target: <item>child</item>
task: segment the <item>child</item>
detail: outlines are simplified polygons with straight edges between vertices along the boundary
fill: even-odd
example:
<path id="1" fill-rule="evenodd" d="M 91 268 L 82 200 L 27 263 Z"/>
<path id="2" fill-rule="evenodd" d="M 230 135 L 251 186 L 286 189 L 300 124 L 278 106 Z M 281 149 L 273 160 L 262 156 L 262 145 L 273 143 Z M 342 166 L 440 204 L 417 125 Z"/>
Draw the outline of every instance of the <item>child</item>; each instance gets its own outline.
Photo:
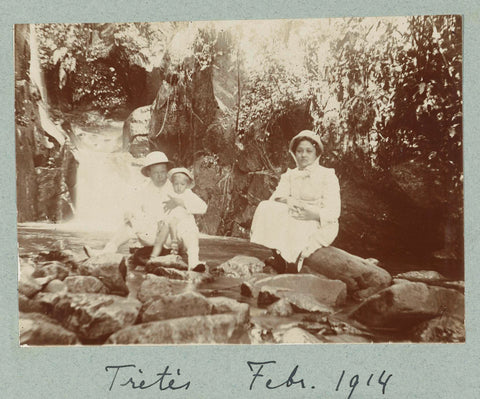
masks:
<path id="1" fill-rule="evenodd" d="M 194 179 L 192 173 L 184 167 L 171 169 L 168 174 L 168 178 L 172 184 L 174 193 L 170 197 L 176 202 L 177 206 L 168 211 L 164 221 L 159 223 L 157 235 L 152 253 L 151 258 L 158 256 L 169 234 L 170 236 L 172 254 L 178 254 L 179 244 L 182 244 L 186 251 L 188 256 L 188 264 L 189 270 L 201 271 L 205 271 L 205 265 L 199 261 L 199 231 L 193 215 L 188 209 L 195 209 L 195 214 L 202 214 L 206 212 L 207 204 L 190 189 L 194 187 Z M 181 243 L 178 241 L 181 236 Z"/>

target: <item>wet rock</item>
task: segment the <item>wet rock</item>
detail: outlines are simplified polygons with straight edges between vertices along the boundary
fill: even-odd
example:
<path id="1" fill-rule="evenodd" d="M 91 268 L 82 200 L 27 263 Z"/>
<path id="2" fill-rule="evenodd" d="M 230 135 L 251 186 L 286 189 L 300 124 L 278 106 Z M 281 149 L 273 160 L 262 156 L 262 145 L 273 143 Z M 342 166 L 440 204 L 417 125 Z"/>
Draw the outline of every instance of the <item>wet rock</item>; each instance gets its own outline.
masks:
<path id="1" fill-rule="evenodd" d="M 267 309 L 267 313 L 273 316 L 277 316 L 284 317 L 291 316 L 294 312 L 292 307 L 290 303 L 287 299 L 281 299 L 271 304 Z"/>
<path id="2" fill-rule="evenodd" d="M 137 294 L 137 298 L 143 303 L 150 302 L 162 298 L 167 295 L 174 295 L 179 293 L 186 289 L 186 283 L 182 281 L 172 281 L 165 277 L 162 277 L 151 274 L 147 274 L 144 280 L 141 284 Z"/>
<path id="3" fill-rule="evenodd" d="M 421 323 L 413 329 L 412 338 L 415 342 L 431 342 L 456 343 L 465 342 L 465 327 L 464 322 L 456 318 L 448 316 L 442 316 Z"/>
<path id="4" fill-rule="evenodd" d="M 58 279 L 54 279 L 47 284 L 44 289 L 45 292 L 53 293 L 62 292 L 66 292 L 67 288 L 66 284 L 62 281 Z"/>
<path id="5" fill-rule="evenodd" d="M 287 301 L 295 312 L 306 312 L 328 314 L 333 313 L 333 309 L 330 307 L 318 301 L 310 294 L 305 294 L 289 290 L 266 286 L 261 289 L 258 296 L 258 302 L 259 306 L 262 306 L 270 304 L 282 299 Z"/>
<path id="6" fill-rule="evenodd" d="M 107 287 L 97 278 L 92 276 L 68 276 L 64 281 L 67 287 L 69 293 L 97 293 L 106 294 L 109 292 Z"/>
<path id="7" fill-rule="evenodd" d="M 347 286 L 348 293 L 358 299 L 366 298 L 371 295 L 389 286 L 393 279 L 387 271 L 364 259 L 350 254 L 344 251 L 334 247 L 326 247 L 318 250 L 308 258 L 305 262 L 310 269 L 331 279 L 337 279 L 343 281 Z"/>
<path id="8" fill-rule="evenodd" d="M 54 320 L 42 314 L 36 313 L 20 313 L 19 322 L 20 344 L 23 345 L 73 345 L 78 343 L 76 335 L 72 332 L 65 329 Z"/>
<path id="9" fill-rule="evenodd" d="M 36 269 L 32 275 L 34 277 L 45 277 L 54 280 L 54 279 L 63 280 L 69 275 L 69 269 L 59 261 L 53 261 L 45 263 L 38 264 Z"/>
<path id="10" fill-rule="evenodd" d="M 106 253 L 89 258 L 79 265 L 79 273 L 83 275 L 90 275 L 97 278 L 108 288 L 110 293 L 124 296 L 128 295 L 129 291 L 126 283 L 126 276 L 127 268 L 125 259 L 122 254 Z"/>
<path id="11" fill-rule="evenodd" d="M 76 271 L 81 260 L 81 255 L 77 254 L 70 250 L 64 248 L 62 242 L 60 241 L 60 245 L 55 249 L 48 251 L 40 252 L 36 257 L 36 263 L 57 261 L 68 267 L 71 270 Z"/>
<path id="12" fill-rule="evenodd" d="M 288 344 L 305 344 L 320 343 L 324 342 L 315 336 L 304 330 L 298 327 L 294 327 L 286 331 L 283 335 L 280 342 Z"/>
<path id="13" fill-rule="evenodd" d="M 247 331 L 248 325 L 239 322 L 235 314 L 226 313 L 228 314 L 220 314 L 201 316 L 197 316 L 145 323 L 132 326 L 125 328 L 110 336 L 106 342 L 108 344 L 194 344 L 246 343 L 248 338 Z"/>
<path id="14" fill-rule="evenodd" d="M 188 270 L 188 266 L 179 255 L 168 254 L 170 255 L 158 256 L 152 259 L 147 262 L 145 268 L 147 272 L 156 274 L 152 271 L 158 267 L 167 268 L 172 268 L 180 270 Z"/>
<path id="15" fill-rule="evenodd" d="M 273 287 L 281 289 L 284 291 L 290 291 L 300 293 L 306 295 L 311 295 L 319 302 L 325 305 L 335 307 L 345 303 L 347 290 L 345 283 L 338 280 L 331 280 L 314 275 L 300 274 L 283 274 L 265 278 L 259 280 L 254 283 L 254 289 L 257 293 L 264 287 Z"/>
<path id="16" fill-rule="evenodd" d="M 265 265 L 262 261 L 255 257 L 240 255 L 235 256 L 235 257 L 220 265 L 216 269 L 216 271 L 222 273 L 227 276 L 231 277 L 240 278 L 248 278 L 257 273 L 261 273 Z"/>
<path id="17" fill-rule="evenodd" d="M 203 295 L 193 292 L 186 292 L 181 294 L 175 295 L 165 296 L 152 302 L 145 310 L 142 315 L 142 322 L 160 321 L 161 320 L 210 314 L 212 310 L 212 306 L 208 300 Z"/>
<path id="18" fill-rule="evenodd" d="M 124 298 L 112 295 L 94 294 L 78 293 L 80 294 L 67 294 L 63 296 L 59 296 L 53 300 L 51 315 L 56 319 L 60 321 L 64 327 L 76 333 L 81 340 L 96 340 L 106 338 L 111 334 L 127 326 L 131 325 L 136 321 L 141 305 L 138 300 L 131 298 Z"/>
<path id="19" fill-rule="evenodd" d="M 429 286 L 423 283 L 409 282 L 401 284 L 396 284 L 376 294 L 368 299 L 352 312 L 350 316 L 368 326 L 377 327 L 381 327 L 404 328 L 428 319 L 444 314 L 451 315 L 463 321 L 464 315 L 464 295 L 455 290 L 433 286 Z"/>

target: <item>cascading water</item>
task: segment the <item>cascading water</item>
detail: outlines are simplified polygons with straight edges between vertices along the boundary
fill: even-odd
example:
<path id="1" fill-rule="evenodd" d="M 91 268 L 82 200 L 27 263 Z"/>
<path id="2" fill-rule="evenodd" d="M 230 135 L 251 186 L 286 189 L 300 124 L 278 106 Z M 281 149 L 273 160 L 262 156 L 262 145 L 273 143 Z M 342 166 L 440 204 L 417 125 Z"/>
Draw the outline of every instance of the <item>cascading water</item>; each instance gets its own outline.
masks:
<path id="1" fill-rule="evenodd" d="M 114 123 L 99 133 L 89 132 L 75 128 L 75 132 L 80 141 L 77 156 L 79 163 L 76 188 L 76 208 L 75 217 L 72 224 L 85 229 L 102 230 L 115 230 L 122 221 L 123 213 L 129 204 L 132 187 L 146 181 L 139 171 L 139 164 L 131 154 L 119 151 L 122 131 L 122 123 Z"/>

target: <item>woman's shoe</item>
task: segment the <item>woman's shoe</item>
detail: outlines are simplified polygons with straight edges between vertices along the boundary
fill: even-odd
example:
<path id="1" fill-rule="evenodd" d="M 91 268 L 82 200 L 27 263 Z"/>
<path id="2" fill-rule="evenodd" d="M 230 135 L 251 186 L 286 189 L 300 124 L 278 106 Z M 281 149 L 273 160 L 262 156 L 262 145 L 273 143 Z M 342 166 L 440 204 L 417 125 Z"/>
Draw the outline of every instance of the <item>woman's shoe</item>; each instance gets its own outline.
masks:
<path id="1" fill-rule="evenodd" d="M 286 273 L 287 267 L 288 265 L 286 261 L 281 255 L 279 251 L 274 249 L 273 251 L 272 249 L 273 257 L 273 262 L 270 266 L 279 274 L 281 274 Z"/>

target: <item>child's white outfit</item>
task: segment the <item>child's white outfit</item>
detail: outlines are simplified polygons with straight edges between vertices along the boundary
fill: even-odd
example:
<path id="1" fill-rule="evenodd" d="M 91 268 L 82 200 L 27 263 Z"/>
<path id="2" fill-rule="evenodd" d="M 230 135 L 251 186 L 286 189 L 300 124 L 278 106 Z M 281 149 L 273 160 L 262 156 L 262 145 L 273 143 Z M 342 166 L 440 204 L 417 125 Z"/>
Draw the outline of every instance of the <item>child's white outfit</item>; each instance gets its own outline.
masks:
<path id="1" fill-rule="evenodd" d="M 204 214 L 207 209 L 207 204 L 190 189 L 186 189 L 183 193 L 179 194 L 175 193 L 169 195 L 172 197 L 181 199 L 185 205 L 185 208 L 179 206 L 166 213 L 164 220 L 169 224 L 176 223 L 179 242 L 187 251 L 189 269 L 193 268 L 199 264 L 199 231 L 194 218 L 193 214 Z"/>

